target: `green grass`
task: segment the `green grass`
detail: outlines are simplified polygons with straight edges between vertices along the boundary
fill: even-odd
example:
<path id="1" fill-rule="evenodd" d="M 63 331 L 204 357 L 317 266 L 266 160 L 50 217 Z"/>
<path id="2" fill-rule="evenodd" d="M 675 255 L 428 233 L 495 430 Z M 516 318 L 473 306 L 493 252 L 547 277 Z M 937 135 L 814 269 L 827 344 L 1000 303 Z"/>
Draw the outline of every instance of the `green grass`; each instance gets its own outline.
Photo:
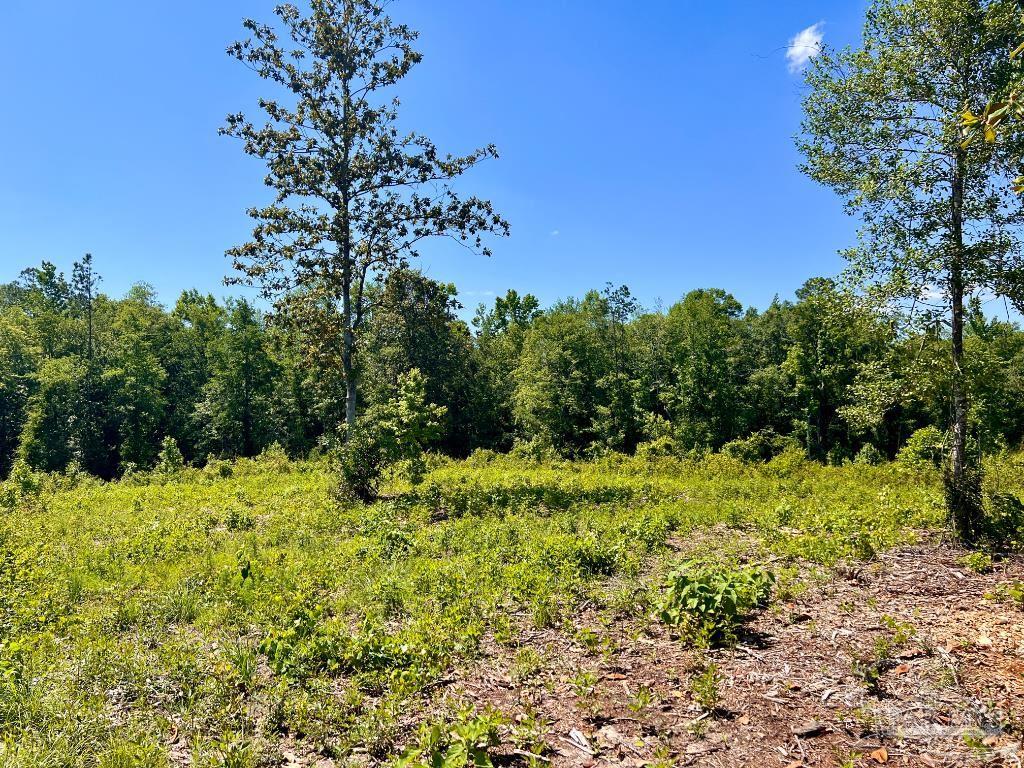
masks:
<path id="1" fill-rule="evenodd" d="M 452 667 L 480 655 L 482 639 L 492 637 L 515 653 L 524 629 L 549 626 L 581 636 L 573 622 L 585 603 L 607 616 L 654 622 L 662 583 L 685 554 L 749 560 L 772 557 L 777 573 L 802 562 L 827 565 L 846 558 L 863 558 L 942 526 L 941 487 L 934 472 L 889 466 L 821 467 L 787 454 L 765 466 L 749 466 L 719 455 L 695 462 L 614 457 L 590 463 L 534 464 L 482 454 L 464 462 L 439 462 L 420 487 L 393 484 L 388 498 L 372 506 L 340 505 L 332 497 L 332 477 L 324 463 L 292 463 L 274 453 L 256 460 L 103 484 L 88 478 L 21 477 L 0 492 L 0 622 L 0 766 L 165 766 L 185 752 L 197 766 L 271 766 L 285 734 L 310 748 L 339 758 L 365 749 L 374 760 L 389 760 L 424 736 L 408 724 Z M 1024 460 L 1008 457 L 992 468 L 1002 491 L 1024 489 Z M 530 676 L 542 660 L 522 650 L 517 657 L 521 675 Z M 454 734 L 460 719 L 433 732 Z"/>

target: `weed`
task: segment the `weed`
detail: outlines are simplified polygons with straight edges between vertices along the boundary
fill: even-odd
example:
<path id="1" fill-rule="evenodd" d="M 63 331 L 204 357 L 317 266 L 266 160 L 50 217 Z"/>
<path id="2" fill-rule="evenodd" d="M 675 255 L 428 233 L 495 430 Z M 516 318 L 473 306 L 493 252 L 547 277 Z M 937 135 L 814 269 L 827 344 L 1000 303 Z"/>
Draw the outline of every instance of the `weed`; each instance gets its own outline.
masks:
<path id="1" fill-rule="evenodd" d="M 228 647 L 228 657 L 233 673 L 242 689 L 247 691 L 252 689 L 256 680 L 258 665 L 257 648 L 251 644 L 244 641 L 240 641 Z"/>
<path id="2" fill-rule="evenodd" d="M 595 673 L 589 670 L 578 670 L 570 680 L 570 685 L 579 699 L 587 699 L 593 696 L 595 692 L 597 683 L 597 677 Z"/>
<path id="3" fill-rule="evenodd" d="M 535 626 L 579 640 L 595 667 L 616 650 L 602 621 L 629 616 L 632 637 L 642 637 L 652 610 L 705 645 L 729 642 L 746 618 L 766 603 L 772 575 L 740 561 L 754 536 L 756 556 L 779 556 L 778 595 L 791 600 L 803 590 L 794 563 L 831 564 L 913 541 L 917 529 L 939 529 L 945 524 L 940 475 L 891 465 L 818 466 L 788 452 L 766 464 L 746 464 L 718 454 L 699 458 L 607 456 L 590 462 L 567 462 L 538 451 L 528 459 L 494 455 L 463 462 L 437 462 L 419 487 L 400 477 L 385 489 L 389 499 L 371 506 L 337 503 L 331 493 L 336 480 L 328 460 L 292 463 L 278 450 L 263 456 L 162 473 L 136 473 L 117 483 L 61 478 L 16 469 L 0 489 L 0 743 L 20 749 L 12 764 L 165 768 L 170 715 L 181 743 L 194 745 L 196 767 L 272 763 L 273 740 L 286 736 L 302 748 L 342 761 L 360 754 L 375 762 L 391 759 L 441 680 L 479 652 L 482 637 L 494 636 L 516 652 L 510 673 L 518 683 L 532 683 L 560 695 L 558 677 L 538 674 L 545 661 L 523 635 Z M 480 745 L 494 732 L 532 754 L 543 755 L 543 722 L 497 725 L 482 712 L 438 719 L 437 750 L 419 751 L 416 762 L 452 756 L 483 755 Z M 727 564 L 688 562 L 658 597 L 674 542 L 713 528 Z M 720 675 L 703 662 L 688 675 L 694 698 L 708 709 L 718 706 Z M 583 713 L 595 712 L 599 686 L 595 672 L 580 671 L 570 687 Z M 1020 494 L 1024 465 L 1007 458 L 998 473 L 1002 491 Z M 913 637 L 913 628 L 895 620 L 886 626 L 884 658 Z M 1010 583 L 997 594 L 1024 607 L 1024 585 Z M 641 710 L 652 705 L 641 687 L 627 704 Z M 725 532 L 725 526 L 743 527 L 743 542 Z M 590 629 L 576 632 L 585 605 Z M 229 734 L 211 745 L 210 734 Z"/>
<path id="4" fill-rule="evenodd" d="M 522 684 L 537 675 L 543 668 L 543 661 L 540 655 L 533 648 L 525 647 L 518 650 L 516 654 L 511 675 L 513 682 L 517 684 Z"/>
<path id="5" fill-rule="evenodd" d="M 532 709 L 528 709 L 517 717 L 515 723 L 511 728 L 510 741 L 526 754 L 529 768 L 538 768 L 546 763 L 542 758 L 548 750 L 546 739 L 551 729 L 551 722 Z"/>
<path id="6" fill-rule="evenodd" d="M 666 623 L 680 628 L 690 640 L 699 645 L 728 644 L 734 640 L 736 629 L 749 614 L 766 603 L 774 583 L 774 574 L 758 568 L 730 568 L 690 561 L 669 576 L 667 593 L 661 606 L 660 617 Z"/>
<path id="7" fill-rule="evenodd" d="M 689 683 L 689 689 L 698 705 L 706 712 L 713 712 L 718 708 L 720 700 L 720 688 L 723 678 L 715 662 L 708 661 L 704 663 L 702 671 L 692 677 Z"/>
<path id="8" fill-rule="evenodd" d="M 413 766 L 456 768 L 471 766 L 475 768 L 493 768 L 489 750 L 499 744 L 500 731 L 507 723 L 507 719 L 498 710 L 486 709 L 481 712 L 462 710 L 451 722 L 434 724 L 422 727 L 416 744 L 406 749 L 394 764 L 396 768 L 409 768 Z"/>
<path id="9" fill-rule="evenodd" d="M 641 684 L 628 702 L 628 708 L 635 713 L 639 713 L 648 708 L 654 702 L 654 693 L 651 688 Z"/>
<path id="10" fill-rule="evenodd" d="M 992 597 L 1003 602 L 1007 602 L 1015 605 L 1019 608 L 1024 609 L 1024 581 L 1015 580 L 998 585 Z"/>
<path id="11" fill-rule="evenodd" d="M 962 556 L 958 561 L 960 565 L 977 574 L 985 574 L 991 572 L 993 565 L 993 558 L 987 553 L 979 551 L 975 551 Z"/>

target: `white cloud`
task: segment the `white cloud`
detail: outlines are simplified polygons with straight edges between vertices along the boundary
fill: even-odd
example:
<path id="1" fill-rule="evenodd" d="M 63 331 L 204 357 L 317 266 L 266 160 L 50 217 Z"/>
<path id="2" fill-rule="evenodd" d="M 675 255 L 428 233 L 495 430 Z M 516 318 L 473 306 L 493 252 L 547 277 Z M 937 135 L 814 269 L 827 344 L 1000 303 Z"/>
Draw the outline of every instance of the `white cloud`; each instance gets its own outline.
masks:
<path id="1" fill-rule="evenodd" d="M 551 231 L 550 235 L 553 237 L 556 237 L 560 235 L 560 231 L 556 229 L 556 230 Z"/>
<path id="2" fill-rule="evenodd" d="M 795 73 L 803 69 L 811 59 L 821 51 L 823 39 L 823 30 L 824 22 L 821 21 L 797 33 L 790 41 L 785 53 L 789 71 Z"/>

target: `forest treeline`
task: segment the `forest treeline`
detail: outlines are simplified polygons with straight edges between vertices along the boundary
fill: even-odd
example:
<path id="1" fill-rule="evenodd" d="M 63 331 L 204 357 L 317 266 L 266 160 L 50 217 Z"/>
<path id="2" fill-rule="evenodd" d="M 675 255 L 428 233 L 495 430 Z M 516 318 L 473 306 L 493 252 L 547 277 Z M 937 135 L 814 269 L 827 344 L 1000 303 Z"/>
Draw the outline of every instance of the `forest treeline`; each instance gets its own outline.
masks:
<path id="1" fill-rule="evenodd" d="M 424 376 L 427 401 L 446 407 L 433 450 L 460 457 L 476 449 L 550 451 L 574 457 L 610 451 L 700 452 L 724 448 L 757 459 L 797 444 L 821 462 L 892 457 L 917 429 L 944 430 L 949 421 L 949 336 L 942 326 L 910 333 L 827 278 L 810 279 L 790 302 L 777 300 L 762 311 L 744 307 L 724 289 L 693 289 L 665 311 L 645 311 L 625 287 L 607 287 L 542 308 L 534 296 L 511 291 L 479 309 L 471 323 L 462 321 L 456 288 L 404 267 L 368 289 L 366 321 L 360 327 L 355 364 L 362 384 L 360 410 L 389 400 L 404 373 L 416 367 Z M 101 293 L 91 258 L 85 258 L 68 278 L 47 261 L 0 288 L 0 475 L 7 476 L 18 459 L 38 470 L 61 471 L 72 465 L 104 479 L 154 466 L 169 437 L 189 462 L 254 455 L 277 443 L 293 457 L 333 447 L 344 434 L 346 391 L 343 371 L 301 337 L 302 328 L 266 314 L 245 298 L 221 300 L 195 290 L 183 292 L 171 308 L 163 307 L 153 289 L 140 283 L 119 300 Z M 1024 437 L 1024 334 L 1015 323 L 990 318 L 976 301 L 969 308 L 966 338 L 972 450 L 979 452 L 1019 445 Z"/>

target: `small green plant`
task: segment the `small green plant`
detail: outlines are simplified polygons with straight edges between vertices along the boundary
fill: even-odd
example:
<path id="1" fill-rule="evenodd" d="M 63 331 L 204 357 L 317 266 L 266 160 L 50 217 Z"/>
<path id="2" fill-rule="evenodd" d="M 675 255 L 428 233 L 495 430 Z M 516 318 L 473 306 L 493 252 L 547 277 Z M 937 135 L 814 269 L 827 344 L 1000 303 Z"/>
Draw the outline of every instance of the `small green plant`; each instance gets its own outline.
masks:
<path id="1" fill-rule="evenodd" d="M 654 702 L 654 694 L 651 688 L 645 685 L 640 685 L 633 695 L 627 705 L 630 710 L 638 714 L 649 707 Z"/>
<path id="2" fill-rule="evenodd" d="M 228 511 L 225 520 L 225 525 L 229 531 L 243 531 L 252 529 L 255 524 L 254 518 L 252 514 L 248 509 L 232 506 Z"/>
<path id="3" fill-rule="evenodd" d="M 720 565 L 689 561 L 669 576 L 668 588 L 659 613 L 661 620 L 670 625 L 680 628 L 691 641 L 698 645 L 721 645 L 731 643 L 739 626 L 747 616 L 767 603 L 775 580 L 774 574 L 761 568 L 730 568 Z"/>
<path id="4" fill-rule="evenodd" d="M 97 768 L 166 768 L 167 760 L 159 748 L 126 742 L 119 742 L 107 749 L 98 759 Z"/>
<path id="5" fill-rule="evenodd" d="M 869 652 L 854 657 L 851 670 L 855 677 L 859 678 L 872 695 L 881 696 L 883 692 L 881 685 L 882 677 L 887 670 L 894 665 L 892 658 L 896 651 L 907 646 L 917 635 L 916 629 L 909 623 L 900 621 L 888 615 L 883 615 L 880 622 L 889 630 L 889 634 L 883 634 L 877 638 Z"/>
<path id="6" fill-rule="evenodd" d="M 888 665 L 888 658 L 886 653 L 879 653 L 880 649 L 876 646 L 873 654 L 862 655 L 854 657 L 851 667 L 853 675 L 858 678 L 872 695 L 879 696 L 883 693 L 881 686 L 881 679 Z"/>
<path id="7" fill-rule="evenodd" d="M 1024 609 L 1024 581 L 1016 580 L 998 585 L 995 592 L 991 597 L 1001 601 L 1011 603 L 1015 605 L 1019 608 Z"/>
<path id="8" fill-rule="evenodd" d="M 255 768 L 257 757 L 256 750 L 252 742 L 244 738 L 228 734 L 214 743 L 215 755 L 212 765 L 218 768 Z"/>
<path id="9" fill-rule="evenodd" d="M 881 619 L 882 624 L 891 632 L 890 641 L 893 648 L 900 649 L 906 647 L 909 643 L 917 637 L 917 630 L 911 623 L 898 620 L 894 617 L 887 615 L 883 615 Z"/>
<path id="10" fill-rule="evenodd" d="M 394 764 L 395 768 L 411 768 L 418 765 L 427 768 L 462 768 L 467 765 L 476 768 L 494 768 L 489 751 L 500 743 L 500 732 L 507 724 L 507 719 L 497 710 L 489 708 L 479 712 L 469 709 L 459 712 L 453 721 L 446 723 L 436 723 L 422 728 L 416 744 L 406 749 Z"/>
<path id="11" fill-rule="evenodd" d="M 245 691 L 252 689 L 256 680 L 258 665 L 257 648 L 253 644 L 240 641 L 228 648 L 227 656 L 230 663 L 232 672 L 240 688 Z"/>
<path id="12" fill-rule="evenodd" d="M 991 572 L 993 565 L 993 558 L 987 553 L 979 551 L 975 551 L 962 556 L 958 561 L 960 565 L 977 574 L 983 574 Z"/>
<path id="13" fill-rule="evenodd" d="M 513 682 L 520 684 L 530 679 L 539 673 L 543 667 L 543 661 L 539 654 L 533 649 L 525 646 L 517 651 L 511 675 Z"/>
<path id="14" fill-rule="evenodd" d="M 526 754 L 528 768 L 538 768 L 549 763 L 543 754 L 549 749 L 545 739 L 551 729 L 551 723 L 545 718 L 530 707 L 524 712 L 517 716 L 511 730 L 510 741 Z"/>
<path id="15" fill-rule="evenodd" d="M 578 698 L 585 699 L 593 696 L 596 690 L 597 678 L 594 672 L 587 670 L 580 670 L 569 680 L 570 684 Z"/>
<path id="16" fill-rule="evenodd" d="M 699 706 L 707 712 L 715 712 L 720 702 L 720 688 L 723 678 L 715 662 L 708 661 L 703 666 L 702 671 L 691 678 L 689 685 L 690 692 Z"/>

